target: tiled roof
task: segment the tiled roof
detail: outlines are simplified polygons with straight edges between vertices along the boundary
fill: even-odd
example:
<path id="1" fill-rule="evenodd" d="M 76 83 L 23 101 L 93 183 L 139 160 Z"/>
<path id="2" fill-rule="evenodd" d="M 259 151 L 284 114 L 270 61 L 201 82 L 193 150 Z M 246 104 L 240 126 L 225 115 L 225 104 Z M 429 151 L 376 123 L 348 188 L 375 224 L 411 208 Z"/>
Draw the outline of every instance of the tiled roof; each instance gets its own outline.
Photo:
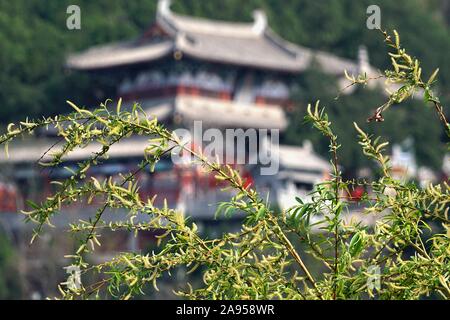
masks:
<path id="1" fill-rule="evenodd" d="M 281 145 L 277 148 L 279 148 L 279 153 L 280 165 L 284 168 L 289 170 L 304 169 L 321 172 L 323 171 L 328 172 L 331 168 L 330 163 L 325 160 L 318 155 L 313 151 L 312 147 L 307 146 L 299 147 L 293 146 Z"/>
<path id="2" fill-rule="evenodd" d="M 233 101 L 224 101 L 217 99 L 205 97 L 178 96 L 178 98 L 158 101 L 152 100 L 148 100 L 141 101 L 141 105 L 148 116 L 155 117 L 159 120 L 163 121 L 175 116 L 178 116 L 180 120 L 188 124 L 194 121 L 200 120 L 209 125 L 215 125 L 219 127 L 265 128 L 266 129 L 277 129 L 284 130 L 287 126 L 287 119 L 283 109 L 279 106 L 275 105 L 264 108 L 259 107 L 253 104 L 249 104 Z"/>
<path id="3" fill-rule="evenodd" d="M 68 67 L 76 69 L 96 69 L 154 61 L 178 51 L 195 59 L 216 62 L 289 72 L 298 72 L 307 68 L 312 63 L 314 56 L 317 63 L 327 72 L 334 74 L 342 74 L 345 69 L 356 74 L 358 70 L 358 63 L 323 52 L 316 52 L 289 42 L 281 38 L 271 30 L 267 23 L 267 18 L 263 12 L 258 10 L 254 12 L 254 23 L 242 23 L 218 21 L 178 15 L 170 10 L 170 0 L 160 0 L 158 5 L 156 24 L 167 36 L 163 38 L 142 38 L 129 42 L 124 42 L 95 48 L 70 56 L 67 61 Z"/>
<path id="4" fill-rule="evenodd" d="M 118 66 L 143 62 L 160 58 L 172 52 L 173 44 L 171 41 L 163 41 L 158 43 L 138 44 L 137 41 L 132 41 L 108 45 L 93 47 L 80 54 L 69 56 L 66 63 L 69 68 L 84 70 L 93 69 L 98 69 Z"/>

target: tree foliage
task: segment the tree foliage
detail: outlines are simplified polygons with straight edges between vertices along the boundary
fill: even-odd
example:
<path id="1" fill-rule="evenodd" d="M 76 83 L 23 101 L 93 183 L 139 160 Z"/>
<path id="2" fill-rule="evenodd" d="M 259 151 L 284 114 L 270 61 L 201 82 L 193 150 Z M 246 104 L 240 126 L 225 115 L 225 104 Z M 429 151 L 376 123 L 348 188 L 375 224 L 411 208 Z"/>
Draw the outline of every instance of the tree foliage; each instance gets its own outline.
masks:
<path id="1" fill-rule="evenodd" d="M 365 132 L 355 123 L 356 134 L 364 155 L 378 165 L 379 179 L 368 181 L 345 180 L 340 172 L 339 151 L 341 144 L 324 109 L 317 103 L 308 107 L 306 119 L 328 140 L 333 173 L 331 179 L 317 185 L 306 203 L 297 198 L 298 204 L 286 211 L 277 212 L 253 189 L 245 184 L 234 169 L 211 161 L 182 143 L 177 136 L 146 115 L 136 104 L 131 111 L 121 110 L 120 99 L 113 110 L 105 104 L 93 111 L 80 108 L 71 103 L 75 113 L 7 126 L 8 130 L 0 139 L 6 145 L 19 136 L 32 133 L 39 127 L 54 126 L 65 143 L 43 166 L 55 166 L 64 162 L 64 157 L 76 148 L 98 141 L 102 147 L 90 158 L 80 163 L 69 179 L 57 183 L 59 189 L 44 202 L 39 204 L 30 203 L 31 208 L 26 213 L 27 219 L 38 223 L 33 240 L 64 206 L 75 201 L 90 203 L 94 198 L 103 201 L 93 218 L 70 225 L 70 231 L 79 237 L 80 243 L 76 252 L 68 256 L 72 265 L 80 268 L 84 279 L 93 273 L 103 276 L 99 282 L 85 283 L 79 288 L 60 284 L 62 298 L 87 298 L 104 295 L 128 299 L 144 293 L 147 284 L 152 284 L 157 291 L 158 279 L 182 266 L 192 272 L 198 268 L 203 276 L 203 286 L 193 288 L 188 284 L 177 294 L 192 299 L 416 299 L 428 296 L 450 299 L 450 243 L 448 211 L 450 207 L 450 186 L 446 183 L 420 188 L 413 184 L 396 180 L 390 175 L 389 159 L 384 153 L 387 143 Z M 245 212 L 245 220 L 240 231 L 209 239 L 202 238 L 195 223 L 168 206 L 156 207 L 153 199 L 142 199 L 138 193 L 139 183 L 135 178 L 137 172 L 148 167 L 152 169 L 162 156 L 171 152 L 187 152 L 194 156 L 196 161 L 236 192 L 232 198 L 218 206 L 218 213 Z M 402 85 L 369 119 L 380 122 L 393 102 L 401 103 L 410 95 L 421 90 L 425 101 L 433 107 L 444 130 L 450 131 L 441 103 L 433 91 L 436 72 L 424 80 L 418 60 L 410 56 L 401 46 L 398 33 L 393 38 L 384 32 L 386 44 L 392 49 L 392 66 L 384 74 L 387 80 Z M 89 170 L 104 159 L 112 145 L 133 135 L 149 137 L 149 145 L 143 152 L 145 159 L 136 171 L 122 177 L 122 181 L 86 179 Z M 133 252 L 122 253 L 105 263 L 93 264 L 88 258 L 101 243 L 101 233 L 103 229 L 116 230 L 123 229 L 137 233 L 143 230 L 156 229 L 164 231 L 159 237 L 160 249 L 147 254 Z M 373 191 L 364 196 L 360 204 L 366 214 L 375 216 L 377 222 L 373 228 L 356 221 L 345 219 L 349 204 L 346 195 L 356 185 L 364 185 Z M 108 208 L 123 208 L 129 213 L 127 221 L 105 223 L 104 214 Z M 325 271 L 319 274 L 312 272 L 307 262 L 311 259 L 322 265 Z M 351 85 L 364 84 L 370 79 L 348 75 Z M 148 216 L 147 222 L 134 222 L 138 213 Z M 297 250 L 301 243 L 307 250 Z M 373 285 L 372 280 L 381 285 Z"/>

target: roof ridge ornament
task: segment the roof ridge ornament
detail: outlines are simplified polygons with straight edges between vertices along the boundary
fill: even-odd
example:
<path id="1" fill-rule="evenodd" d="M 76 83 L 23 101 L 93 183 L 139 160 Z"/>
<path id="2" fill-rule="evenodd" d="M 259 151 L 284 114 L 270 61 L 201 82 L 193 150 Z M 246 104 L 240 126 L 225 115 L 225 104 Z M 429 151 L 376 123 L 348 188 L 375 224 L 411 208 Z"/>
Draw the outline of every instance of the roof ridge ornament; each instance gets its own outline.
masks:
<path id="1" fill-rule="evenodd" d="M 368 53 L 367 47 L 363 45 L 360 45 L 358 49 L 358 72 L 361 73 L 365 73 L 369 74 L 370 70 L 369 54 Z"/>
<path id="2" fill-rule="evenodd" d="M 314 148 L 312 143 L 311 140 L 307 139 L 306 138 L 303 142 L 303 149 L 309 153 L 313 153 L 314 152 Z"/>
<path id="3" fill-rule="evenodd" d="M 267 17 L 266 13 L 262 10 L 258 9 L 253 11 L 253 15 L 254 21 L 252 29 L 252 31 L 258 35 L 260 35 L 264 33 L 266 29 L 268 24 Z"/>
<path id="4" fill-rule="evenodd" d="M 157 9 L 157 15 L 161 16 L 162 17 L 167 17 L 172 15 L 171 9 L 170 8 L 171 4 L 171 0 L 158 0 Z"/>

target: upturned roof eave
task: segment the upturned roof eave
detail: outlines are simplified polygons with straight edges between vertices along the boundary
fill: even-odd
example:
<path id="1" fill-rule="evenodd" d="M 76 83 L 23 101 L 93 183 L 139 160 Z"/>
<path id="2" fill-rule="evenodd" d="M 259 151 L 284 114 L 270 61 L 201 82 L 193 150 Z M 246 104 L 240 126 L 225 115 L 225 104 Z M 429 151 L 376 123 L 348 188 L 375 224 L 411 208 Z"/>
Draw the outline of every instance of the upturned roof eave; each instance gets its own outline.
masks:
<path id="1" fill-rule="evenodd" d="M 125 61 L 118 59 L 109 63 L 101 56 L 97 57 L 98 62 L 90 64 L 76 61 L 84 58 L 91 58 L 86 55 L 92 54 L 92 50 L 98 50 L 100 55 L 102 54 L 101 50 L 110 47 L 118 47 L 127 45 L 131 42 L 121 42 L 111 45 L 95 47 L 87 50 L 79 54 L 74 54 L 69 56 L 65 64 L 67 68 L 81 70 L 91 70 L 104 69 L 136 64 L 155 61 L 170 54 L 174 51 L 179 51 L 189 57 L 198 60 L 224 64 L 228 64 L 259 69 L 266 69 L 279 72 L 296 73 L 305 69 L 304 63 L 298 60 L 298 55 L 302 48 L 290 43 L 280 37 L 268 26 L 264 28 L 263 32 L 257 33 L 252 30 L 254 24 L 250 23 L 239 23 L 211 20 L 203 18 L 194 18 L 187 16 L 178 15 L 171 12 L 170 15 L 163 15 L 159 13 L 156 16 L 156 23 L 168 36 L 168 41 L 172 42 L 173 46 L 172 50 L 168 51 L 161 55 Z M 220 56 L 216 56 L 209 54 L 202 54 L 185 46 L 181 47 L 178 43 L 178 38 L 189 36 L 189 33 L 194 34 L 192 29 L 184 30 L 179 26 L 187 23 L 186 21 L 182 23 L 178 20 L 186 19 L 191 29 L 193 24 L 198 23 L 203 31 L 197 33 L 202 34 L 216 35 L 215 34 L 204 31 L 225 26 L 228 31 L 220 36 L 231 39 L 256 39 L 259 41 L 267 41 L 279 50 L 281 55 L 291 57 L 292 62 L 282 64 L 275 62 L 271 63 L 254 61 L 242 61 L 238 59 L 225 59 Z M 130 54 L 133 54 L 132 50 L 139 50 L 139 45 L 135 48 L 130 48 Z M 230 32 L 235 28 L 237 32 Z M 139 41 L 139 38 L 133 41 Z"/>
<path id="2" fill-rule="evenodd" d="M 89 54 L 94 55 L 91 48 L 83 53 L 69 56 L 66 63 L 66 68 L 81 70 L 98 70 L 153 62 L 170 55 L 177 51 L 190 58 L 197 60 L 221 64 L 227 64 L 242 67 L 267 70 L 283 73 L 296 74 L 306 69 L 315 59 L 325 72 L 332 74 L 342 74 L 345 69 L 352 73 L 358 73 L 358 65 L 355 61 L 339 57 L 326 52 L 316 51 L 295 44 L 284 39 L 271 29 L 266 20 L 259 32 L 255 30 L 257 19 L 252 23 L 218 21 L 179 15 L 170 11 L 166 11 L 159 9 L 156 16 L 156 25 L 161 28 L 167 36 L 166 42 L 170 42 L 171 47 L 153 54 L 141 55 L 135 54 L 145 46 L 150 50 L 152 45 L 144 42 L 140 43 L 141 38 L 134 40 L 137 46 L 126 47 L 133 41 L 98 47 L 98 57 L 90 57 Z M 235 47 L 232 54 L 226 55 L 203 49 L 195 46 L 196 37 L 208 42 L 203 37 L 220 37 L 224 39 L 229 39 L 230 43 L 248 39 L 254 42 L 260 42 L 271 47 L 273 56 L 266 52 L 261 52 L 261 56 L 253 59 L 243 59 Z M 109 53 L 109 58 L 105 59 L 103 51 L 106 47 L 116 52 Z M 90 63 L 82 62 L 83 58 L 94 60 Z M 154 45 L 156 52 L 160 42 Z M 193 42 L 188 42 L 191 37 Z"/>

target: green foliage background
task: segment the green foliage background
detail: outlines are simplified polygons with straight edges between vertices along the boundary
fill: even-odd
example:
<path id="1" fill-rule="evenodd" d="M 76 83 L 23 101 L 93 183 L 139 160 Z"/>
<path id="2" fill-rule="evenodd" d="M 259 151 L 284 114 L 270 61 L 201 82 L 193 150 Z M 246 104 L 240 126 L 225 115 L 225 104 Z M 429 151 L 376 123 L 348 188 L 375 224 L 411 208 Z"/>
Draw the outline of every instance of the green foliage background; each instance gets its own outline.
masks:
<path id="1" fill-rule="evenodd" d="M 16 255 L 13 250 L 11 243 L 5 234 L 5 230 L 0 226 L 0 276 L 0 299 L 18 299 L 20 296 L 21 290 L 19 281 L 17 276 L 18 268 L 16 257 Z"/>
<path id="2" fill-rule="evenodd" d="M 82 0 L 43 1 L 39 0 L 0 0 L 0 102 L 0 122 L 5 123 L 23 118 L 54 114 L 68 111 L 64 102 L 68 99 L 89 106 L 114 95 L 114 80 L 79 73 L 71 73 L 64 69 L 64 59 L 68 53 L 84 49 L 93 45 L 128 39 L 137 35 L 154 20 L 157 0 L 100 0 L 96 1 Z M 447 56 L 450 51 L 450 38 L 448 10 L 445 0 L 342 0 L 322 1 L 300 0 L 207 0 L 174 0 L 173 10 L 181 13 L 218 19 L 251 21 L 251 12 L 256 8 L 262 8 L 267 12 L 271 27 L 286 39 L 305 46 L 331 52 L 341 56 L 354 59 L 359 45 L 366 45 L 370 53 L 371 64 L 384 69 L 388 62 L 378 35 L 365 27 L 367 5 L 378 4 L 382 11 L 382 23 L 384 28 L 399 30 L 405 46 L 424 63 L 424 72 L 430 72 L 439 66 L 440 72 L 441 95 L 446 103 L 450 100 L 450 60 Z M 291 126 L 285 136 L 285 142 L 298 144 L 311 134 L 309 128 L 301 125 L 305 110 L 304 106 L 313 99 L 320 98 L 327 107 L 343 147 L 342 164 L 351 171 L 365 163 L 347 125 L 350 118 L 360 123 L 382 99 L 378 93 L 365 94 L 363 100 L 361 94 L 342 97 L 338 103 L 333 100 L 336 94 L 335 84 L 318 70 L 313 70 L 299 78 L 298 108 L 291 115 Z M 443 131 L 437 126 L 428 126 L 434 116 L 431 111 L 418 113 L 411 110 L 423 106 L 416 102 L 407 109 L 398 110 L 389 120 L 382 124 L 370 124 L 365 130 L 388 136 L 393 143 L 401 141 L 408 136 L 414 136 L 419 164 L 437 168 L 441 165 L 443 150 L 441 140 Z M 78 31 L 66 30 L 66 7 L 71 4 L 80 5 L 82 17 L 82 29 Z M 323 152 L 327 149 L 325 142 L 317 141 L 319 151 Z"/>

